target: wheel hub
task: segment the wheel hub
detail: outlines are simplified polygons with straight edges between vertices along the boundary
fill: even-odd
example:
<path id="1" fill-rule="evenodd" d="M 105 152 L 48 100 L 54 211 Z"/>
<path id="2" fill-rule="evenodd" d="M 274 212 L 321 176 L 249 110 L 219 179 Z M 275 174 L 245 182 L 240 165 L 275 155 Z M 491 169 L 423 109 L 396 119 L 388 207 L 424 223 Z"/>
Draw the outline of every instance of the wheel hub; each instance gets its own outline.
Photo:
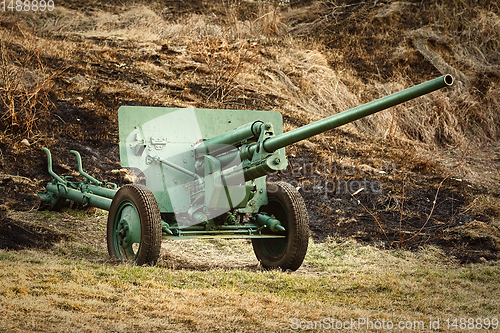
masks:
<path id="1" fill-rule="evenodd" d="M 130 229 L 128 223 L 126 219 L 121 219 L 118 225 L 118 227 L 116 233 L 119 244 L 126 249 L 129 245 L 128 240 L 129 242 L 129 237 L 127 237 L 127 235 Z"/>
<path id="2" fill-rule="evenodd" d="M 140 217 L 135 205 L 129 202 L 125 202 L 120 208 L 116 217 L 114 231 L 116 246 L 122 249 L 118 251 L 124 253 L 128 257 L 130 256 L 135 257 L 140 241 L 141 236 Z"/>

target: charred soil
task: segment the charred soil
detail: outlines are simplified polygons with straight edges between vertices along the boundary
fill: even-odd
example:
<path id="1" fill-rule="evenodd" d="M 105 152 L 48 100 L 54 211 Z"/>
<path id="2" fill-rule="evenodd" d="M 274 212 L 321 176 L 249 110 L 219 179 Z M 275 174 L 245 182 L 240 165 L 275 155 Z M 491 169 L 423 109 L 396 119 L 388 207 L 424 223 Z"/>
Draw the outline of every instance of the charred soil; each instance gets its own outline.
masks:
<path id="1" fill-rule="evenodd" d="M 131 181 L 129 172 L 122 169 L 119 162 L 117 109 L 122 105 L 279 110 L 284 114 L 285 128 L 290 129 L 317 120 L 320 115 L 295 112 L 294 105 L 301 103 L 280 91 L 269 91 L 252 82 L 261 77 L 294 77 L 295 68 L 284 68 L 279 73 L 270 63 L 288 51 L 290 35 L 303 43 L 310 42 L 312 51 L 327 54 L 327 66 L 358 78 L 346 84 L 354 92 L 362 82 L 387 81 L 393 71 L 405 72 L 413 80 L 420 82 L 440 74 L 441 69 L 430 62 L 416 48 L 411 31 L 433 23 L 419 21 L 415 18 L 397 19 L 403 8 L 383 2 L 377 6 L 366 3 L 293 1 L 289 8 L 273 7 L 274 13 L 281 13 L 281 19 L 263 24 L 263 7 L 247 2 L 237 9 L 203 1 L 159 1 L 154 8 L 135 7 L 135 14 L 120 1 L 92 1 L 88 7 L 77 1 L 58 1 L 57 13 L 63 20 L 74 14 L 81 23 L 68 30 L 49 16 L 27 16 L 24 22 L 6 14 L 1 18 L 2 51 L 15 55 L 26 51 L 19 49 L 19 38 L 31 39 L 47 73 L 57 72 L 49 96 L 54 106 L 51 114 L 37 119 L 36 128 L 29 132 L 9 132 L 9 123 L 0 139 L 0 247 L 15 250 L 23 248 L 46 248 L 59 241 L 71 238 L 71 228 L 55 227 L 49 223 L 36 224 L 8 217 L 6 211 L 28 211 L 38 209 L 40 203 L 36 195 L 50 179 L 43 146 L 52 151 L 55 173 L 77 177 L 76 161 L 69 151 L 73 149 L 81 152 L 85 171 L 95 178 L 123 185 Z M 500 211 L 498 133 L 490 130 L 487 138 L 490 160 L 470 159 L 465 149 L 455 154 L 451 162 L 442 156 L 453 150 L 454 139 L 446 132 L 441 146 L 437 147 L 416 137 L 414 141 L 408 139 L 409 127 L 398 135 L 376 136 L 355 127 L 337 129 L 288 148 L 289 169 L 269 177 L 288 181 L 300 189 L 308 208 L 312 237 L 319 242 L 329 238 L 341 241 L 351 239 L 385 248 L 418 249 L 421 245 L 434 244 L 464 263 L 500 259 Z M 246 20 L 262 30 L 262 39 L 252 39 L 253 30 L 246 35 L 250 43 L 244 47 L 220 43 L 216 49 L 222 58 L 207 58 L 210 45 L 187 37 L 183 45 L 174 34 L 151 38 L 154 26 L 142 34 L 131 28 L 123 36 L 122 14 L 131 21 L 146 22 L 152 18 L 174 27 L 184 19 L 206 15 L 206 30 L 198 33 L 208 35 L 213 27 L 208 19 L 217 13 L 228 24 Z M 464 75 L 472 75 L 478 86 L 476 93 L 486 96 L 494 83 L 498 83 L 498 64 L 491 60 L 488 69 L 482 77 L 473 63 L 448 62 L 455 68 L 464 67 Z M 426 1 L 421 11 L 416 10 L 421 1 L 402 2 L 423 18 L 443 11 Z M 373 83 L 371 90 L 356 92 L 359 97 L 377 97 L 377 84 Z M 403 44 L 408 46 L 410 54 L 388 57 L 392 50 L 400 50 Z M 444 40 L 428 36 L 436 48 L 446 48 Z M 106 13 L 116 19 L 98 23 L 99 14 Z M 498 15 L 498 7 L 484 5 L 482 10 Z M 263 66 L 252 78 L 249 73 L 251 66 Z M 353 64 L 349 67 L 337 57 L 340 53 Z M 299 95 L 308 88 L 297 85 L 295 93 Z M 85 22 L 95 24 L 94 30 L 84 27 Z M 494 40 L 486 48 L 496 48 Z M 467 108 L 478 106 L 470 101 Z M 487 174 L 484 182 L 476 180 Z M 402 24 L 409 30 L 401 33 Z"/>

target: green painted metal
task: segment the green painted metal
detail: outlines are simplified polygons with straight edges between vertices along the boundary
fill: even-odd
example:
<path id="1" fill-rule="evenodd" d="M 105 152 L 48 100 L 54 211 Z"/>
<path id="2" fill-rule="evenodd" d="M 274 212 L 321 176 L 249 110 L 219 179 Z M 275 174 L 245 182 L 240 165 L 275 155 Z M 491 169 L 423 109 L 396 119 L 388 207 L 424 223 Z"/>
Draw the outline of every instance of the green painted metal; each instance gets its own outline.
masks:
<path id="1" fill-rule="evenodd" d="M 59 209 L 69 204 L 69 199 L 85 206 L 87 205 L 97 207 L 102 209 L 109 210 L 113 198 L 117 191 L 117 186 L 113 183 L 106 183 L 106 186 L 112 186 L 114 189 L 100 186 L 103 183 L 83 172 L 80 154 L 74 150 L 70 152 L 77 156 L 78 169 L 81 175 L 86 178 L 84 182 L 74 182 L 70 181 L 71 177 L 60 178 L 52 169 L 52 157 L 49 149 L 43 148 L 46 153 L 48 162 L 48 171 L 54 178 L 52 182 L 46 185 L 46 191 L 39 192 L 38 194 L 41 199 L 42 206 L 47 206 L 53 209 Z M 89 184 L 90 181 L 98 185 Z"/>
<path id="2" fill-rule="evenodd" d="M 111 203 L 112 199 L 89 193 L 82 192 L 79 190 L 71 188 L 60 183 L 50 183 L 46 185 L 46 191 L 56 196 L 54 197 L 68 199 L 81 204 L 86 205 L 97 207 L 105 210 L 109 210 Z"/>
<path id="3" fill-rule="evenodd" d="M 50 150 L 44 147 L 43 146 L 42 150 L 46 153 L 48 162 L 48 171 L 51 176 L 55 179 L 61 183 L 65 184 L 67 182 L 61 178 L 54 172 L 53 173 L 52 164 L 52 159 Z"/>
<path id="4" fill-rule="evenodd" d="M 209 232 L 201 232 L 197 234 L 191 234 L 185 235 L 183 234 L 180 236 L 163 235 L 162 239 L 169 240 L 178 240 L 199 239 L 276 239 L 285 238 L 285 236 L 277 235 L 254 235 L 229 233 L 227 234 L 213 234 Z"/>
<path id="5" fill-rule="evenodd" d="M 286 251 L 288 246 L 285 238 L 279 239 L 263 238 L 259 240 L 263 251 L 266 255 L 266 257 L 273 258 L 281 258 Z M 279 221 L 279 224 L 275 223 L 275 224 L 280 226 L 285 229 L 287 229 L 289 224 L 286 213 L 285 208 L 281 202 L 277 199 L 270 196 L 268 204 L 266 207 L 272 210 L 267 212 L 274 216 L 275 220 Z M 268 219 L 268 215 L 264 213 L 254 215 L 254 220 L 258 223 L 274 223 Z M 278 227 L 277 231 L 281 231 Z"/>
<path id="6" fill-rule="evenodd" d="M 75 151 L 76 150 L 72 150 L 69 152 L 73 154 L 76 156 L 77 160 L 78 169 L 79 173 L 83 176 L 88 180 L 94 183 L 99 186 L 99 185 L 103 184 L 83 171 L 82 166 L 82 161 L 79 152 Z"/>
<path id="7" fill-rule="evenodd" d="M 136 207 L 132 201 L 124 201 L 118 207 L 112 226 L 112 233 L 116 236 L 112 238 L 114 251 L 119 259 L 135 259 L 138 253 L 141 239 L 141 224 L 139 214 Z"/>
<path id="8" fill-rule="evenodd" d="M 269 152 L 273 152 L 281 148 L 292 144 L 321 133 L 386 109 L 424 95 L 453 84 L 453 78 L 450 74 L 440 77 L 396 93 L 340 113 L 285 133 L 268 139 L 264 144 L 264 149 Z M 251 154 L 255 153 L 256 147 L 255 145 L 250 148 Z"/>
<path id="9" fill-rule="evenodd" d="M 179 228 L 175 226 L 170 226 L 169 228 L 170 232 L 162 237 L 165 239 L 182 239 L 205 238 L 281 238 L 285 238 L 285 236 L 277 234 L 262 233 L 266 228 L 270 229 L 274 227 L 276 231 L 283 231 L 284 228 L 280 225 L 278 221 L 264 214 L 257 214 L 259 219 L 260 220 L 253 219 L 243 224 L 227 225 L 218 226 L 213 229 L 207 230 L 207 227 L 201 225 L 184 228 Z M 257 223 L 250 222 L 252 221 L 257 222 Z"/>
<path id="10" fill-rule="evenodd" d="M 259 226 L 266 227 L 273 232 L 276 232 L 285 231 L 285 228 L 281 225 L 280 221 L 265 214 L 261 213 L 257 214 L 255 214 L 251 219 L 255 221 Z"/>
<path id="11" fill-rule="evenodd" d="M 266 195 L 266 175 L 274 171 L 286 169 L 288 163 L 285 154 L 286 146 L 452 84 L 453 77 L 446 75 L 441 77 L 288 132 L 283 134 L 282 114 L 272 111 L 250 111 L 121 106 L 118 111 L 120 160 L 123 167 L 138 168 L 146 177 L 146 185 L 154 194 L 162 215 L 162 229 L 167 239 L 213 238 L 257 238 L 267 257 L 281 257 L 288 249 L 282 232 L 287 230 L 289 224 L 282 204 Z M 69 177 L 60 177 L 53 172 L 50 150 L 43 148 L 47 155 L 49 173 L 55 178 L 46 187 L 46 191 L 39 193 L 43 203 L 57 209 L 66 204 L 69 200 L 109 210 L 117 188 L 115 183 L 104 183 L 83 172 L 81 158 L 78 152 L 70 151 L 77 157 L 78 171 L 86 179 L 82 182 L 72 182 Z M 118 207 L 112 226 L 114 248 L 119 257 L 135 258 L 141 238 L 141 223 L 137 209 L 132 202 L 124 201 Z M 267 207 L 269 215 L 259 211 L 263 205 Z M 245 214 L 250 214 L 249 220 L 243 221 Z"/>
<path id="12" fill-rule="evenodd" d="M 113 198 L 117 191 L 116 189 L 112 189 L 98 186 L 92 185 L 85 183 L 76 183 L 78 184 L 77 189 L 82 192 L 85 193 L 92 194 L 103 197 L 111 199 L 113 199 Z"/>
<path id="13" fill-rule="evenodd" d="M 245 140 L 253 139 L 259 136 L 263 122 L 259 120 L 241 126 L 231 131 L 224 133 L 213 138 L 207 140 L 203 142 L 195 149 L 195 153 L 197 158 L 207 154 L 214 155 L 220 153 L 227 152 L 228 146 L 232 146 L 240 144 L 247 141 Z"/>
<path id="14" fill-rule="evenodd" d="M 192 172 L 202 175 L 205 169 L 200 165 L 200 169 L 196 168 L 197 160 L 205 159 L 207 148 L 211 156 L 216 154 L 223 168 L 239 158 L 235 147 L 236 154 L 226 154 L 231 145 L 237 146 L 246 141 L 251 142 L 260 132 L 260 124 L 265 123 L 272 123 L 275 135 L 283 133 L 281 113 L 274 111 L 256 111 L 170 108 L 134 106 L 122 106 L 118 109 L 121 166 L 140 169 L 146 177 L 146 184 L 156 197 L 161 213 L 171 213 L 177 211 L 189 211 L 192 201 L 184 186 L 194 186 Z M 247 213 L 256 213 L 260 204 L 267 203 L 265 176 L 261 181 L 252 177 L 253 182 L 248 182 L 247 186 L 255 187 L 253 202 L 259 204 L 242 208 Z M 247 196 L 246 191 L 233 200 L 241 202 Z M 278 151 L 286 162 L 284 148 Z M 221 199 L 212 202 L 225 202 Z M 218 189 L 214 187 L 207 192 Z M 180 170 L 172 165 L 185 169 Z M 163 161 L 168 161 L 170 165 Z"/>
<path id="15" fill-rule="evenodd" d="M 283 134 L 282 123 L 282 115 L 276 111 L 237 110 L 197 109 L 168 108 L 160 107 L 130 106 L 121 106 L 118 111 L 120 148 L 120 158 L 122 167 L 139 167 L 130 163 L 135 159 L 128 159 L 132 151 L 127 143 L 131 142 L 130 138 L 138 132 L 141 137 L 138 141 L 144 140 L 147 149 L 152 145 L 149 139 L 153 137 L 165 137 L 169 148 L 174 149 L 179 145 L 186 144 L 190 147 L 195 145 L 197 141 L 209 140 L 235 130 L 239 127 L 258 121 L 273 123 L 275 134 Z M 232 144 L 226 142 L 235 141 L 221 139 L 218 143 Z M 147 132 L 142 127 L 147 124 Z M 169 118 L 170 114 L 176 114 Z"/>

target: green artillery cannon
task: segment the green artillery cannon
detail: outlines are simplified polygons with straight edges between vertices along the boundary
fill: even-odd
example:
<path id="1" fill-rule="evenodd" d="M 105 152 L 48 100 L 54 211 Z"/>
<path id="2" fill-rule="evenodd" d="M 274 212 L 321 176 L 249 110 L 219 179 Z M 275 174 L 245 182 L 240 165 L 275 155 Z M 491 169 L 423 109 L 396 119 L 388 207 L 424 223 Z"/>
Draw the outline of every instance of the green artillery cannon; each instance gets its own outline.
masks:
<path id="1" fill-rule="evenodd" d="M 308 217 L 303 198 L 293 186 L 284 182 L 266 182 L 266 175 L 288 167 L 284 147 L 294 143 L 452 84 L 454 80 L 449 74 L 296 129 L 283 134 L 282 117 L 279 112 L 263 111 L 213 110 L 123 106 L 118 109 L 120 158 L 122 167 L 139 169 L 145 177 L 145 184 L 129 184 L 118 189 L 114 183 L 104 184 L 85 173 L 78 152 L 71 151 L 77 158 L 79 172 L 84 178 L 84 182 L 73 182 L 70 177 L 62 178 L 53 172 L 50 151 L 46 148 L 49 172 L 54 178 L 39 195 L 44 206 L 57 210 L 69 204 L 70 200 L 80 204 L 93 206 L 108 210 L 107 235 L 108 252 L 112 257 L 134 261 L 138 265 L 155 264 L 159 257 L 162 239 L 219 238 L 250 238 L 257 258 L 265 269 L 295 270 L 300 267 L 307 252 L 309 234 Z"/>

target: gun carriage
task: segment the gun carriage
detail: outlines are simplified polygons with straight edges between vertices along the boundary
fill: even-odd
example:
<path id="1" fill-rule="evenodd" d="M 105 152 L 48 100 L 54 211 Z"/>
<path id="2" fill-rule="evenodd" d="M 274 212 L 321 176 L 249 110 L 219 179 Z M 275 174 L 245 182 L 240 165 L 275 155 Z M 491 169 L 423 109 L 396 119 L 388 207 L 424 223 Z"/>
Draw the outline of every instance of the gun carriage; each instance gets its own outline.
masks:
<path id="1" fill-rule="evenodd" d="M 266 175 L 287 168 L 286 146 L 453 84 L 453 79 L 449 74 L 438 78 L 290 131 L 283 134 L 282 117 L 278 111 L 263 111 L 183 109 L 156 107 L 121 106 L 118 111 L 120 160 L 122 167 L 139 169 L 145 176 L 145 184 L 131 184 L 118 188 L 114 183 L 103 183 L 83 171 L 80 154 L 75 151 L 79 172 L 85 180 L 75 183 L 70 177 L 61 177 L 53 172 L 51 153 L 44 147 L 48 160 L 48 171 L 54 178 L 39 195 L 43 205 L 57 211 L 72 202 L 108 210 L 107 235 L 108 252 L 112 257 L 134 261 L 138 265 L 155 264 L 159 257 L 162 239 L 223 238 L 250 238 L 257 258 L 263 267 L 269 269 L 296 270 L 301 266 L 307 251 L 309 235 L 308 216 L 303 198 L 293 186 L 284 182 L 266 182 Z"/>

